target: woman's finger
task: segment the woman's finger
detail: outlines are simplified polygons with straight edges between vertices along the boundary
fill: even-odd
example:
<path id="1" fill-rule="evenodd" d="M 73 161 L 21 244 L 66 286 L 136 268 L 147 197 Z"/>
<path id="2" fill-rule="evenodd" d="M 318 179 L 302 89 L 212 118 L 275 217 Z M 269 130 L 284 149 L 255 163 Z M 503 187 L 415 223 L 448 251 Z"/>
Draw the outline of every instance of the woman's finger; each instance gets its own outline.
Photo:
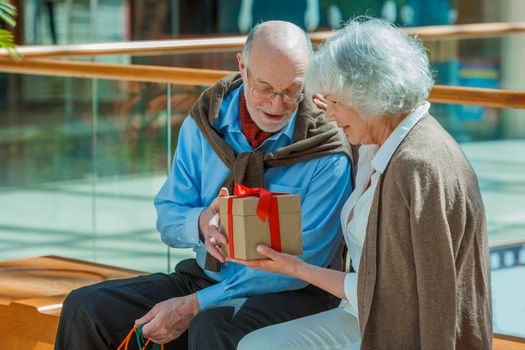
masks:
<path id="1" fill-rule="evenodd" d="M 327 102 L 326 98 L 321 94 L 317 93 L 313 95 L 313 98 L 318 100 L 321 101 L 326 104 Z"/>
<path id="2" fill-rule="evenodd" d="M 315 100 L 313 101 L 315 105 L 316 105 L 318 109 L 325 111 L 326 111 L 327 107 L 328 107 L 327 104 L 322 102 L 318 100 Z"/>
<path id="3" fill-rule="evenodd" d="M 275 258 L 279 256 L 280 253 L 269 247 L 265 245 L 261 244 L 259 244 L 256 249 L 258 253 L 273 260 L 275 260 Z"/>
<path id="4" fill-rule="evenodd" d="M 318 94 L 314 94 L 316 95 L 313 95 L 313 99 L 312 99 L 314 103 L 319 109 L 324 110 L 326 111 L 327 107 L 327 102 L 323 95 Z"/>
<path id="5" fill-rule="evenodd" d="M 253 264 L 253 260 L 247 260 L 234 258 L 230 257 L 225 257 L 226 261 L 231 262 L 237 263 L 243 265 L 251 267 Z"/>
<path id="6" fill-rule="evenodd" d="M 264 269 L 264 264 L 269 261 L 266 259 L 256 259 L 248 260 L 232 258 L 227 257 L 225 261 L 232 262 L 233 262 L 244 265 L 251 268 L 258 269 Z"/>

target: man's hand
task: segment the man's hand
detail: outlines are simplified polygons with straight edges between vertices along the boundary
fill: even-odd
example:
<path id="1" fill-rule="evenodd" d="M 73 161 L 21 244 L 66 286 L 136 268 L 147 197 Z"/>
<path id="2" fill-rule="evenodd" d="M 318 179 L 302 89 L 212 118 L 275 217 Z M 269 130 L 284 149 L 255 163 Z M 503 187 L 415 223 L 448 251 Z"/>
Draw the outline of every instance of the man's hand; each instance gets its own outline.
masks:
<path id="1" fill-rule="evenodd" d="M 264 270 L 270 272 L 284 274 L 294 277 L 298 277 L 298 272 L 301 266 L 305 264 L 304 262 L 295 256 L 285 253 L 279 252 L 265 245 L 257 245 L 257 252 L 266 257 L 267 259 L 244 260 L 232 258 L 226 258 L 227 261 L 235 262 L 255 269 Z"/>
<path id="2" fill-rule="evenodd" d="M 157 304 L 145 315 L 141 318 L 135 321 L 135 325 L 144 325 L 142 329 L 142 333 L 145 338 L 150 338 L 154 343 L 161 344 L 165 344 L 177 338 L 188 328 L 190 323 L 198 312 L 200 308 L 196 294 L 192 294 L 187 296 L 172 298 Z"/>
<path id="3" fill-rule="evenodd" d="M 213 201 L 208 208 L 205 209 L 201 214 L 199 218 L 199 230 L 201 235 L 201 239 L 205 244 L 206 250 L 214 257 L 222 263 L 224 263 L 224 256 L 219 246 L 227 244 L 227 237 L 220 232 L 218 226 L 219 204 L 219 198 L 229 195 L 227 188 L 221 188 L 217 197 Z"/>

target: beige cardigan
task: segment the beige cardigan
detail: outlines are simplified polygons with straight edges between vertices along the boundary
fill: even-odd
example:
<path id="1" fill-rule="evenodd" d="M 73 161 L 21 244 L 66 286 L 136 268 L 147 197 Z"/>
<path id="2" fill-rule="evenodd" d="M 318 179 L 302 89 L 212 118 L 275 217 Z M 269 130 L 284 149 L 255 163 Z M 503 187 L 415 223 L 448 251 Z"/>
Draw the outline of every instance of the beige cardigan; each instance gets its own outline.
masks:
<path id="1" fill-rule="evenodd" d="M 358 278 L 358 294 L 359 316 L 362 338 L 361 349 L 490 349 L 492 336 L 490 276 L 485 214 L 477 179 L 468 161 L 458 145 L 433 117 L 426 115 L 414 126 L 393 155 L 377 186 L 370 214 Z"/>

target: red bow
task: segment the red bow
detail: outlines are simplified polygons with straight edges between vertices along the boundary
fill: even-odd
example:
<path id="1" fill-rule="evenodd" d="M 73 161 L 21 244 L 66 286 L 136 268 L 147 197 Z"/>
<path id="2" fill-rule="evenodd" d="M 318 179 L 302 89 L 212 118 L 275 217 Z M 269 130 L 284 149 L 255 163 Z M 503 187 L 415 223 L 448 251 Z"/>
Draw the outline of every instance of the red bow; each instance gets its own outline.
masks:
<path id="1" fill-rule="evenodd" d="M 269 216 L 270 242 L 272 248 L 278 251 L 281 251 L 281 245 L 280 228 L 278 212 L 278 202 L 274 195 L 282 195 L 287 193 L 271 192 L 262 187 L 252 188 L 239 184 L 234 184 L 234 196 L 228 199 L 228 238 L 229 252 L 231 257 L 234 257 L 233 228 L 233 218 L 232 211 L 234 198 L 242 198 L 251 196 L 260 197 L 256 211 L 257 215 L 264 223 Z"/>
<path id="2" fill-rule="evenodd" d="M 234 196 L 237 198 L 241 198 L 251 196 L 259 197 L 258 205 L 256 211 L 257 216 L 264 222 L 265 222 L 270 210 L 272 197 L 274 195 L 282 195 L 287 193 L 270 192 L 263 187 L 252 188 L 239 184 L 234 184 Z"/>

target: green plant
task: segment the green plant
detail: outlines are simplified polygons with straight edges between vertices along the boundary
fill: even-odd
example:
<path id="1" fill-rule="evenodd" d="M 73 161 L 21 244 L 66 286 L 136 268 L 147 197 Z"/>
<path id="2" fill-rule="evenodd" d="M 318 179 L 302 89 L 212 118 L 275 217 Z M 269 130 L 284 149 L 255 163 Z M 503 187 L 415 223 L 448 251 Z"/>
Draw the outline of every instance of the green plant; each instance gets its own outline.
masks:
<path id="1" fill-rule="evenodd" d="M 0 0 L 0 47 L 4 48 L 14 53 L 15 44 L 13 35 L 10 30 L 4 28 L 8 27 L 12 28 L 17 24 L 15 19 L 16 13 L 16 8 L 11 4 L 9 0 Z"/>

